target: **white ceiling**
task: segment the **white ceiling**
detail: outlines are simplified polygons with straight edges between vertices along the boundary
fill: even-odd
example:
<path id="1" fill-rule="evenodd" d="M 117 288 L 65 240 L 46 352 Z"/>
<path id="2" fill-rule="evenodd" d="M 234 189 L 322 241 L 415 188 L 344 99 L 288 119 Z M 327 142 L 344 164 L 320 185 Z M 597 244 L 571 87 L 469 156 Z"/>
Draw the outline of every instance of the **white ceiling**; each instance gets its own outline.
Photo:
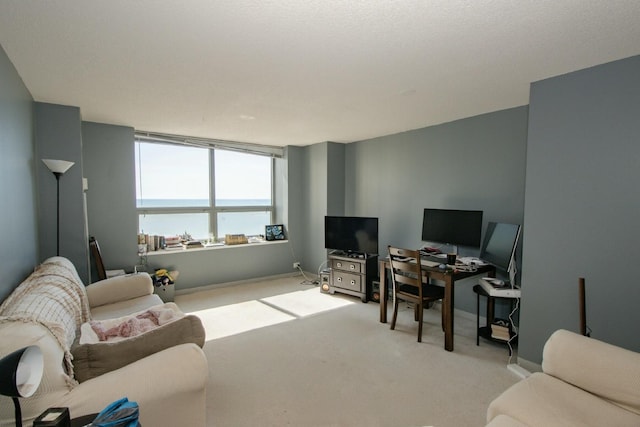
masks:
<path id="1" fill-rule="evenodd" d="M 410 130 L 493 111 L 528 104 L 529 84 L 538 80 L 622 58 L 640 54 L 640 0 L 162 0 L 0 0 L 0 42 L 35 100 L 80 107 L 83 120 L 131 126 L 139 130 L 274 145 L 305 145 L 324 141 L 349 142 Z"/>

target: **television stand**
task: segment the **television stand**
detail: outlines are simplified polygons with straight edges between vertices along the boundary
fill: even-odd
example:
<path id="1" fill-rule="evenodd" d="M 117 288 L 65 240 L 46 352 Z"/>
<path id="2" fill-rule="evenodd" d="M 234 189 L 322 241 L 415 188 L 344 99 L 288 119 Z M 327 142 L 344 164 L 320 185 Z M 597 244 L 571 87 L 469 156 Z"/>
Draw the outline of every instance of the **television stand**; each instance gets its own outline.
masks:
<path id="1" fill-rule="evenodd" d="M 333 294 L 337 292 L 360 297 L 363 303 L 368 302 L 372 297 L 372 282 L 375 280 L 377 272 L 377 255 L 358 254 L 354 256 L 350 253 L 345 254 L 329 254 L 329 264 L 331 268 L 329 293 Z"/>

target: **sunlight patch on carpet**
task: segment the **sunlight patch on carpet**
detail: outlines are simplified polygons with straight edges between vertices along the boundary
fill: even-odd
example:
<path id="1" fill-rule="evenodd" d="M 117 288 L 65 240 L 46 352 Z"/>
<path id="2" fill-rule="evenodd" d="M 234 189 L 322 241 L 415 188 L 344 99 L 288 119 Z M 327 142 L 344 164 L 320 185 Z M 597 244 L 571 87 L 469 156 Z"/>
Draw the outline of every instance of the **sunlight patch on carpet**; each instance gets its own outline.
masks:
<path id="1" fill-rule="evenodd" d="M 257 301 L 256 300 L 245 302 L 214 308 L 197 311 L 190 313 L 197 316 L 201 319 L 206 332 L 206 341 L 212 340 L 241 333 L 252 330 L 293 320 L 295 317 Z"/>
<path id="2" fill-rule="evenodd" d="M 298 291 L 274 296 L 261 299 L 265 303 L 299 317 L 304 317 L 353 304 L 354 302 L 328 294 L 320 293 L 318 287 L 303 291 Z"/>

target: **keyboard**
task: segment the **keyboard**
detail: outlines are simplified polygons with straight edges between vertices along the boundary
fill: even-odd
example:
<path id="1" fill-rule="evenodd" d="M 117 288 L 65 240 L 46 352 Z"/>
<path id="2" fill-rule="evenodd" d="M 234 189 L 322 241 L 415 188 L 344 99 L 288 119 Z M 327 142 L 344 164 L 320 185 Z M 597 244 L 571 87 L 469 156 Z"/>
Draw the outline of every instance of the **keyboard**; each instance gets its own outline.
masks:
<path id="1" fill-rule="evenodd" d="M 516 287 L 512 288 L 508 285 L 504 286 L 496 285 L 493 284 L 493 279 L 489 278 L 481 278 L 479 281 L 484 290 L 491 296 L 495 297 L 510 298 L 520 298 L 521 294 L 520 288 Z"/>
<path id="2" fill-rule="evenodd" d="M 441 264 L 441 262 L 437 262 L 424 259 L 421 258 L 421 265 L 428 267 L 436 267 Z"/>
<path id="3" fill-rule="evenodd" d="M 443 259 L 446 264 L 446 254 L 438 254 L 430 253 L 422 251 L 419 251 L 420 253 L 421 258 L 427 260 L 435 262 L 438 261 L 440 263 L 444 262 L 442 261 Z"/>

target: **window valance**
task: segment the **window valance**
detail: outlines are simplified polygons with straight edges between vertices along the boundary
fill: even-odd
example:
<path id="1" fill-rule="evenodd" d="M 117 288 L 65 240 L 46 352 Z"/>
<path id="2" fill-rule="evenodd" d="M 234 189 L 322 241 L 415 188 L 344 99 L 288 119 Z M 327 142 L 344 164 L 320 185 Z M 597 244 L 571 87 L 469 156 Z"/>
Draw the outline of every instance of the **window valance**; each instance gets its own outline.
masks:
<path id="1" fill-rule="evenodd" d="M 278 158 L 282 158 L 284 154 L 284 148 L 280 147 L 241 142 L 215 139 L 202 138 L 142 131 L 135 131 L 135 135 L 136 141 L 145 142 L 155 142 L 184 145 L 210 149 L 214 148 L 241 152 Z"/>

